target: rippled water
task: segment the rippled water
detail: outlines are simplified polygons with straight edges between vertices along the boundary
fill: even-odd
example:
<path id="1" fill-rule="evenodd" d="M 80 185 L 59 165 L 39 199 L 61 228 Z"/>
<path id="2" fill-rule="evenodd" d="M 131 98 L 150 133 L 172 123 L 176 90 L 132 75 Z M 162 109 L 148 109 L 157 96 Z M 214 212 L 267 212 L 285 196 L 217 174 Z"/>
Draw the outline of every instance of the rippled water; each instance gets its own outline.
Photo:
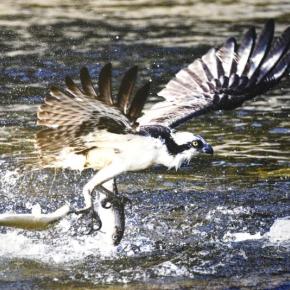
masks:
<path id="1" fill-rule="evenodd" d="M 157 169 L 123 175 L 119 179 L 120 192 L 132 199 L 132 207 L 126 209 L 127 221 L 125 236 L 121 244 L 113 249 L 105 245 L 100 235 L 87 236 L 80 233 L 73 217 L 66 218 L 53 228 L 43 232 L 30 232 L 0 228 L 0 289 L 88 289 L 95 288 L 118 289 L 232 289 L 290 287 L 290 245 L 289 228 L 290 204 L 289 200 L 290 184 L 290 120 L 290 76 L 275 89 L 233 112 L 218 112 L 195 119 L 182 128 L 202 135 L 215 147 L 214 157 L 198 157 L 188 166 L 177 172 Z M 213 46 L 218 46 L 229 36 L 239 36 L 250 25 L 261 27 L 267 18 L 277 18 L 277 31 L 281 32 L 290 22 L 290 1 L 267 1 L 252 0 L 230 1 L 115 1 L 49 1 L 15 1 L 0 2 L 0 59 L 0 134 L 0 208 L 1 212 L 14 211 L 27 212 L 37 202 L 48 212 L 58 207 L 68 200 L 77 206 L 82 202 L 79 193 L 92 172 L 77 173 L 48 170 L 29 172 L 24 176 L 15 175 L 10 169 L 33 150 L 32 142 L 35 131 L 35 111 L 47 93 L 49 84 L 63 85 L 64 76 L 68 74 L 77 79 L 79 67 L 86 65 L 95 76 L 106 62 L 113 61 L 115 85 L 125 69 L 137 63 L 140 68 L 140 80 L 152 79 L 152 101 L 160 88 L 181 68 Z"/>

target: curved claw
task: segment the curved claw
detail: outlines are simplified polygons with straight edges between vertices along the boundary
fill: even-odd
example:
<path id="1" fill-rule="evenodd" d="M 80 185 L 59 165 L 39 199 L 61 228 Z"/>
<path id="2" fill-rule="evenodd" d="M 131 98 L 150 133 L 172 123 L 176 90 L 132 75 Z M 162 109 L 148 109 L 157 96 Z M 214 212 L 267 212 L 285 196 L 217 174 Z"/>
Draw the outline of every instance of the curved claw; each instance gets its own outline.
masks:
<path id="1" fill-rule="evenodd" d="M 132 201 L 128 198 L 123 196 L 121 197 L 115 196 L 111 196 L 106 198 L 101 201 L 101 206 L 106 209 L 108 209 L 112 207 L 113 205 L 117 206 L 121 206 L 124 207 L 128 202 L 130 205 L 131 208 L 132 206 Z"/>
<path id="2" fill-rule="evenodd" d="M 96 213 L 98 212 L 93 211 L 92 216 L 92 220 L 90 226 L 90 230 L 85 234 L 88 235 L 89 235 L 93 233 L 93 232 L 100 231 L 102 227 L 102 222 L 98 214 Z M 95 223 L 94 224 L 94 219 L 97 222 L 98 226 L 97 228 L 94 227 Z"/>
<path id="3" fill-rule="evenodd" d="M 110 198 L 108 197 L 104 199 L 101 201 L 101 206 L 106 209 L 108 209 L 112 207 L 113 198 Z"/>
<path id="4" fill-rule="evenodd" d="M 81 214 L 83 215 L 79 218 L 81 219 L 86 216 L 87 217 L 88 215 L 90 219 L 91 217 L 91 221 L 88 225 L 90 228 L 90 230 L 86 233 L 83 234 L 89 235 L 94 232 L 101 230 L 102 226 L 102 222 L 97 212 L 91 207 L 92 208 L 88 208 L 77 210 L 71 210 L 70 213 L 74 213 L 78 215 Z M 94 226 L 97 225 L 97 227 Z"/>
<path id="5" fill-rule="evenodd" d="M 97 212 L 93 211 L 93 217 L 92 217 L 97 223 L 98 225 L 97 229 L 96 227 L 95 229 L 93 224 L 92 228 L 93 231 L 97 231 L 101 230 L 102 226 L 102 222 Z"/>
<path id="6" fill-rule="evenodd" d="M 132 200 L 127 197 L 123 196 L 122 198 L 122 202 L 124 205 L 129 204 L 130 208 L 132 208 Z"/>

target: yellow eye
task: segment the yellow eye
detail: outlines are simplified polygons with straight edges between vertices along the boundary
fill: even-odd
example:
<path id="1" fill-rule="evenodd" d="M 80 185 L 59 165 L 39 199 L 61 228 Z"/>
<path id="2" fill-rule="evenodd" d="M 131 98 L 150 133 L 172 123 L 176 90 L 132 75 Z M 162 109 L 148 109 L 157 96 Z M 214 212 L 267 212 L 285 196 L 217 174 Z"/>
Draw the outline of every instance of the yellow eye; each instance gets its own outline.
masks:
<path id="1" fill-rule="evenodd" d="M 198 147 L 199 145 L 198 141 L 193 141 L 192 143 L 193 147 Z"/>

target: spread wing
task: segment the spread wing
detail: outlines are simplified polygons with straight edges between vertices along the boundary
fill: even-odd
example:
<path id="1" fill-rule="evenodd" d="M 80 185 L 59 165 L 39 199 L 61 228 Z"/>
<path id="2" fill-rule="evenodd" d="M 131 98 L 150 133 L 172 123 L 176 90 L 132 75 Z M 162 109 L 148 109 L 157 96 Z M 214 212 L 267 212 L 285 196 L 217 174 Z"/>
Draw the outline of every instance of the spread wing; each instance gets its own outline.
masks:
<path id="1" fill-rule="evenodd" d="M 173 128 L 196 116 L 203 114 L 211 110 L 229 109 L 233 109 L 241 105 L 244 101 L 248 100 L 265 91 L 277 84 L 289 67 L 290 59 L 290 54 L 289 50 L 290 42 L 290 26 L 281 35 L 273 41 L 274 29 L 274 20 L 268 20 L 258 38 L 254 27 L 250 28 L 245 34 L 238 47 L 235 38 L 229 38 L 220 49 L 210 49 L 205 55 L 177 73 L 174 79 L 170 80 L 166 87 L 157 94 L 166 100 L 160 102 L 155 105 L 141 117 L 138 121 L 141 125 L 156 124 L 165 125 Z"/>
<path id="2" fill-rule="evenodd" d="M 137 66 L 133 67 L 126 72 L 123 78 L 118 92 L 115 97 L 112 93 L 112 67 L 110 63 L 103 67 L 99 75 L 98 92 L 95 89 L 88 71 L 86 68 L 82 68 L 80 72 L 81 88 L 77 86 L 73 80 L 69 77 L 65 78 L 66 86 L 64 90 L 53 86 L 50 91 L 50 95 L 45 98 L 44 103 L 39 108 L 37 115 L 38 119 L 37 124 L 49 127 L 37 133 L 36 140 L 36 144 L 40 154 L 40 161 L 42 166 L 54 166 L 58 163 L 62 168 L 61 159 L 68 159 L 62 155 L 65 153 L 68 157 L 70 153 L 77 154 L 87 151 L 97 146 L 99 141 L 106 145 L 106 140 L 110 143 L 118 143 L 118 136 L 133 133 L 137 125 L 136 120 L 140 115 L 149 93 L 149 83 L 146 84 L 134 93 L 133 93 L 137 75 Z"/>

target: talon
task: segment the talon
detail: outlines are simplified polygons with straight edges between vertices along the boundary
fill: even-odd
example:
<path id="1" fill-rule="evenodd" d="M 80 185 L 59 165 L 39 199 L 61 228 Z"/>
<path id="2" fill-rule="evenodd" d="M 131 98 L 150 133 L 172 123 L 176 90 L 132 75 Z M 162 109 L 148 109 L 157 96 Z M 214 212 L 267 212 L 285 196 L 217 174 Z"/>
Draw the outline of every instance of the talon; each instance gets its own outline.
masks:
<path id="1" fill-rule="evenodd" d="M 93 232 L 100 231 L 102 227 L 102 222 L 99 216 L 96 212 L 93 212 L 93 215 L 92 220 L 90 226 L 90 230 L 86 233 L 84 234 L 88 235 L 91 235 Z M 98 226 L 96 228 L 95 226 L 96 224 L 94 222 L 94 218 L 96 221 Z"/>
<path id="2" fill-rule="evenodd" d="M 93 210 L 93 219 L 95 219 L 95 220 L 98 225 L 99 226 L 95 228 L 94 226 L 94 222 L 92 228 L 94 231 L 99 231 L 102 227 L 102 222 L 97 212 Z"/>
<path id="3" fill-rule="evenodd" d="M 108 209 L 112 207 L 113 205 L 118 206 L 124 206 L 128 203 L 130 206 L 131 209 L 132 207 L 132 202 L 128 197 L 122 196 L 116 196 L 111 194 L 111 195 L 101 201 L 101 206 L 106 209 Z"/>
<path id="4" fill-rule="evenodd" d="M 106 198 L 101 201 L 101 206 L 106 209 L 108 209 L 112 207 L 112 201 L 108 198 Z"/>
<path id="5" fill-rule="evenodd" d="M 122 198 L 122 202 L 124 205 L 129 204 L 130 208 L 132 208 L 132 200 L 127 197 L 123 196 Z"/>
<path id="6" fill-rule="evenodd" d="M 83 215 L 79 218 L 82 219 L 85 217 L 89 217 L 91 220 L 91 222 L 89 222 L 88 227 L 91 229 L 86 233 L 83 234 L 88 235 L 89 235 L 93 233 L 94 232 L 99 231 L 102 227 L 102 222 L 98 214 L 94 209 L 93 207 L 88 207 L 90 208 L 86 208 L 77 210 L 72 210 L 68 213 L 73 213 L 78 215 L 82 214 Z"/>

